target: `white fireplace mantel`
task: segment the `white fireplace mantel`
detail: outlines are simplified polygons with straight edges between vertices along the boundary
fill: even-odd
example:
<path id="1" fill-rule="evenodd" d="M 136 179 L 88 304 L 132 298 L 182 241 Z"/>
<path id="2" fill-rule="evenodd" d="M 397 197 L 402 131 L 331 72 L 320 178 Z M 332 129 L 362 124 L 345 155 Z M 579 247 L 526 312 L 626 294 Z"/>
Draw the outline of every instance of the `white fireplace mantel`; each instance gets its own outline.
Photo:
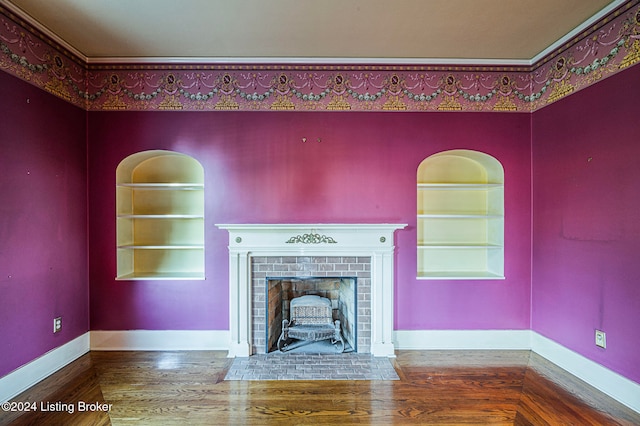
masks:
<path id="1" fill-rule="evenodd" d="M 393 334 L 394 280 L 394 232 L 407 226 L 406 224 L 218 224 L 215 226 L 229 231 L 229 296 L 230 334 L 229 357 L 246 357 L 252 355 L 251 332 L 251 256 L 371 256 L 371 354 L 375 356 L 394 356 Z"/>

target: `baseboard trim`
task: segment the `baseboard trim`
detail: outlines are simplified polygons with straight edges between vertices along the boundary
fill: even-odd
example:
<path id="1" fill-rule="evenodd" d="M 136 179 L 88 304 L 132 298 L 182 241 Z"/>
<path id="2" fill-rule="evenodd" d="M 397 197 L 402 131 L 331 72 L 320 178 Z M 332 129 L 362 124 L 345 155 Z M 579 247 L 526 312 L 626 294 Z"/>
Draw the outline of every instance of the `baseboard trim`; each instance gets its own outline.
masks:
<path id="1" fill-rule="evenodd" d="M 114 351 L 118 350 L 131 351 L 199 350 L 229 350 L 229 330 L 117 330 L 115 331 L 91 331 L 90 348 L 97 351 Z"/>
<path id="2" fill-rule="evenodd" d="M 531 350 L 531 335 L 529 330 L 397 330 L 395 334 L 396 349 L 405 350 L 480 350 L 484 349 L 517 350 Z"/>
<path id="3" fill-rule="evenodd" d="M 597 363 L 533 331 L 527 330 L 397 330 L 395 334 L 396 349 L 407 350 L 531 350 L 566 371 L 635 411 L 640 413 L 640 385 Z"/>
<path id="4" fill-rule="evenodd" d="M 6 402 L 28 389 L 78 358 L 90 351 L 89 343 L 90 339 L 89 332 L 88 332 L 67 343 L 50 351 L 28 363 L 22 366 L 0 379 L 0 402 Z"/>
<path id="5" fill-rule="evenodd" d="M 532 338 L 532 351 L 545 358 L 554 364 L 606 394 L 635 411 L 640 413 L 640 384 L 630 380 L 607 368 L 535 332 L 531 332 Z"/>

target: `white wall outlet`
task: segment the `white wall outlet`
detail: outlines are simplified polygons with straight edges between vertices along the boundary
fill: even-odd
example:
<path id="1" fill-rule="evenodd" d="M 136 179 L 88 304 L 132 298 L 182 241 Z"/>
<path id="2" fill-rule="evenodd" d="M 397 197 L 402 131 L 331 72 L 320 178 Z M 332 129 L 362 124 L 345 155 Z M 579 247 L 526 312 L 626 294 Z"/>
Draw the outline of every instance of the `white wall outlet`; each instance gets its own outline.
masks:
<path id="1" fill-rule="evenodd" d="M 61 331 L 62 325 L 62 318 L 60 317 L 55 317 L 53 321 L 53 332 L 56 333 Z"/>
<path id="2" fill-rule="evenodd" d="M 605 348 L 606 348 L 606 333 L 603 331 L 595 329 L 595 344 L 600 347 Z"/>

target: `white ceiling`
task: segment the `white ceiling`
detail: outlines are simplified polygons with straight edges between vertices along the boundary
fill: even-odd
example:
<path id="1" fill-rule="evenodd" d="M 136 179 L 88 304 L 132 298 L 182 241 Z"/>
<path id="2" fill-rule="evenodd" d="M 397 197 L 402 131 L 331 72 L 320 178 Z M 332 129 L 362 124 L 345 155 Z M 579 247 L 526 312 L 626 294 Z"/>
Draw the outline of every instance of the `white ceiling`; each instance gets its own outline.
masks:
<path id="1" fill-rule="evenodd" d="M 19 14 L 60 43 L 89 62 L 159 62 L 196 61 L 365 63 L 530 64 L 598 20 L 626 0 L 0 0 L 0 5 Z"/>

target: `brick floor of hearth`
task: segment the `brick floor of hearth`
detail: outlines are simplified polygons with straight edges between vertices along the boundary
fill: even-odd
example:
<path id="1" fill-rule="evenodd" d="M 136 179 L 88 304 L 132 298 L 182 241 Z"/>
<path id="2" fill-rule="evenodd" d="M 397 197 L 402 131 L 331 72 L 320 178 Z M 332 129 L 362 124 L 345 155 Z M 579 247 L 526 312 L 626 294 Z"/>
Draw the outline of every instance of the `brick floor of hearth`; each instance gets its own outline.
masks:
<path id="1" fill-rule="evenodd" d="M 375 357 L 369 354 L 346 353 L 340 354 L 288 353 L 273 352 L 268 354 L 259 354 L 241 358 L 235 358 L 224 380 L 365 380 L 400 380 L 389 358 L 383 357 Z"/>

